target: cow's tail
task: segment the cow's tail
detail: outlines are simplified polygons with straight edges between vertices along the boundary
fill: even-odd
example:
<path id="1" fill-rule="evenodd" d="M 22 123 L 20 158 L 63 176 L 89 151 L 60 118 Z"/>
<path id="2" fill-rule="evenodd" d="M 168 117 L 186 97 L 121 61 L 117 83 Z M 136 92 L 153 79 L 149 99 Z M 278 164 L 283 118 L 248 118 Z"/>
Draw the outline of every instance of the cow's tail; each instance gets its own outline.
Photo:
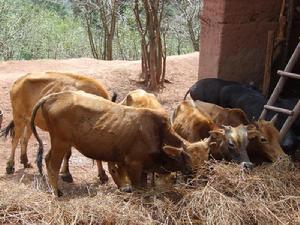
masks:
<path id="1" fill-rule="evenodd" d="M 39 145 L 37 154 L 36 163 L 39 171 L 41 175 L 43 174 L 42 167 L 42 162 L 44 149 L 43 148 L 43 143 L 37 132 L 35 124 L 35 120 L 36 114 L 39 108 L 42 107 L 42 106 L 48 98 L 43 97 L 45 98 L 40 99 L 38 103 L 34 106 L 32 113 L 31 120 L 31 128 L 34 135 L 37 140 Z"/>
<path id="2" fill-rule="evenodd" d="M 190 88 L 186 93 L 183 100 L 186 100 L 187 95 L 190 93 Z"/>
<path id="3" fill-rule="evenodd" d="M 111 99 L 112 102 L 116 102 L 117 98 L 117 93 L 115 92 L 113 92 L 113 95 Z"/>
<path id="4" fill-rule="evenodd" d="M 10 134 L 11 137 L 15 136 L 14 135 L 14 129 L 15 125 L 13 119 L 5 128 L 1 129 L 0 133 L 0 137 L 5 137 L 5 138 Z"/>

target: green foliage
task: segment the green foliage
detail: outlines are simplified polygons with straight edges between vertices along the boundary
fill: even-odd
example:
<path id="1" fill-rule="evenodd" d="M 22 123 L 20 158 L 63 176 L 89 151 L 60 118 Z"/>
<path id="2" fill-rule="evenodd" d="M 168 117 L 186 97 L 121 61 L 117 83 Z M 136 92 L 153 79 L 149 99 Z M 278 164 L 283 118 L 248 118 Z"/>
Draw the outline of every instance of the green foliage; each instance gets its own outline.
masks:
<path id="1" fill-rule="evenodd" d="M 74 0 L 0 0 L 0 60 L 23 59 L 64 58 L 87 57 L 92 57 L 86 26 L 85 15 L 74 6 Z M 132 4 L 128 3 L 120 6 L 113 46 L 113 59 L 126 59 L 131 60 L 140 58 L 140 36 L 136 27 L 135 17 L 132 8 Z M 193 47 L 188 35 L 187 28 L 183 20 L 179 15 L 178 9 L 171 5 L 166 5 L 166 10 L 163 29 L 166 34 L 167 55 L 181 54 L 193 51 Z M 103 29 L 100 19 L 96 14 L 92 14 L 92 29 L 94 42 L 96 43 L 97 51 L 101 53 Z"/>
<path id="2" fill-rule="evenodd" d="M 85 30 L 79 19 L 75 19 L 72 15 L 65 11 L 62 17 L 62 8 L 59 13 L 51 8 L 47 9 L 47 7 L 41 3 L 35 3 L 29 0 L 14 0 L 8 1 L 4 0 L 0 0 L 1 9 L 0 20 L 1 31 L 0 32 L 0 41 L 1 45 L 0 52 L 0 59 L 4 60 L 13 59 L 31 59 L 54 58 L 64 58 L 75 57 L 90 56 L 89 47 L 86 37 Z"/>

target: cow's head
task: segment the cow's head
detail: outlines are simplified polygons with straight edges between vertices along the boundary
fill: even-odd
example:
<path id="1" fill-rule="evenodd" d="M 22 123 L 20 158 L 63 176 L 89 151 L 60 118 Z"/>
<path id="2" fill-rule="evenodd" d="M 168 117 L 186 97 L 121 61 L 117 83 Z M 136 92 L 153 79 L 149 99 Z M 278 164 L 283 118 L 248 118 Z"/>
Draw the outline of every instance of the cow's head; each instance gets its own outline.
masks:
<path id="1" fill-rule="evenodd" d="M 243 167 L 247 169 L 252 169 L 253 165 L 250 161 L 246 150 L 248 145 L 247 126 L 241 125 L 236 127 L 224 126 L 220 129 L 216 129 L 210 132 L 211 136 L 211 140 L 217 144 L 213 148 L 212 146 L 210 152 L 219 154 L 223 158 L 229 161 L 234 161 L 232 162 L 240 163 Z"/>
<path id="2" fill-rule="evenodd" d="M 163 142 L 166 146 L 163 146 L 164 160 L 163 165 L 166 165 L 166 167 L 169 167 L 168 171 L 180 171 L 185 174 L 191 173 L 195 172 L 197 165 L 201 164 L 203 161 L 208 159 L 208 151 L 209 145 L 208 141 L 201 141 L 193 143 L 190 143 L 178 135 L 170 125 L 169 121 L 164 121 L 166 122 L 162 125 L 163 129 L 161 136 L 163 136 Z"/>
<path id="3" fill-rule="evenodd" d="M 124 192 L 132 192 L 133 188 L 132 187 L 131 181 L 128 176 L 126 168 L 120 163 L 109 162 L 108 165 L 108 169 L 115 183 L 120 190 Z"/>
<path id="4" fill-rule="evenodd" d="M 154 173 L 153 176 L 153 183 L 156 187 L 163 188 L 168 188 L 173 185 L 176 181 L 176 174 L 175 172 L 171 172 L 171 173 L 164 174 Z"/>
<path id="5" fill-rule="evenodd" d="M 272 122 L 269 122 L 264 120 L 260 120 L 251 125 L 248 126 L 248 132 L 249 144 L 248 149 L 249 155 L 253 155 L 258 154 L 262 155 L 263 157 L 272 162 L 275 162 L 278 158 L 286 156 L 280 145 L 280 136 L 279 132 L 274 126 Z"/>
<path id="6" fill-rule="evenodd" d="M 191 164 L 192 159 L 191 155 L 187 152 L 185 151 L 183 147 L 175 147 L 167 145 L 166 145 L 164 146 L 163 147 L 163 152 L 161 156 L 161 161 L 162 169 L 166 172 L 170 172 L 181 171 L 184 175 L 190 174 L 193 172 L 192 163 Z"/>

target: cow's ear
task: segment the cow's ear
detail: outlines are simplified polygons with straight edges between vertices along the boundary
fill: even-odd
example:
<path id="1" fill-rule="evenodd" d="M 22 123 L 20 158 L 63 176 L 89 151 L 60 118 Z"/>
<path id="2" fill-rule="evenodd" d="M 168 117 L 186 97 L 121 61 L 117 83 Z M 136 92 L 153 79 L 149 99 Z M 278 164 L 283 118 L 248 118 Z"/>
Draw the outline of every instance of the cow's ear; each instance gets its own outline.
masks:
<path id="1" fill-rule="evenodd" d="M 209 131 L 209 132 L 212 138 L 213 137 L 215 140 L 217 138 L 224 137 L 225 133 L 225 130 L 223 129 L 214 129 L 216 130 Z"/>
<path id="2" fill-rule="evenodd" d="M 258 130 L 257 129 L 255 125 L 251 124 L 247 126 L 247 129 L 248 139 L 252 139 L 261 135 L 260 131 Z"/>
<path id="3" fill-rule="evenodd" d="M 133 99 L 131 95 L 129 95 L 131 94 L 127 95 L 126 102 L 127 102 L 127 106 L 131 106 L 133 103 Z"/>
<path id="4" fill-rule="evenodd" d="M 182 153 L 183 151 L 179 148 L 178 148 L 171 146 L 166 145 L 166 146 L 163 147 L 163 150 L 170 158 L 175 159 L 179 157 Z"/>

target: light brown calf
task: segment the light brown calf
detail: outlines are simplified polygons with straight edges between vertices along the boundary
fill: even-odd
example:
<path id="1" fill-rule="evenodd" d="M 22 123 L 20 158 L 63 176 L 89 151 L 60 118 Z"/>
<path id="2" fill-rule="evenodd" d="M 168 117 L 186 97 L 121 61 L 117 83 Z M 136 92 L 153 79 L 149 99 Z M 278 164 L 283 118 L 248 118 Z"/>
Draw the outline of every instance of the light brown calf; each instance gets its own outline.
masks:
<path id="1" fill-rule="evenodd" d="M 60 93 L 52 94 L 41 99 L 34 107 L 31 120 L 31 124 L 33 132 L 39 143 L 39 150 L 37 158 L 38 168 L 42 173 L 42 164 L 43 144 L 36 131 L 34 120 L 37 112 L 41 111 L 44 119 L 48 128 L 51 140 L 51 148 L 45 159 L 50 183 L 55 195 L 60 195 L 57 184 L 59 170 L 63 157 L 70 149 L 73 146 L 84 155 L 92 159 L 101 160 L 118 163 L 124 170 L 133 186 L 138 187 L 143 186 L 142 180 L 142 171 L 157 171 L 161 170 L 170 171 L 175 171 L 179 170 L 186 174 L 192 173 L 193 169 L 192 159 L 188 152 L 183 150 L 181 146 L 192 152 L 198 146 L 188 146 L 173 130 L 170 125 L 166 114 L 161 112 L 144 108 L 137 108 L 129 107 L 114 103 L 103 98 L 80 91 L 70 91 Z M 131 191 L 129 186 L 120 188 L 125 191 Z"/>

